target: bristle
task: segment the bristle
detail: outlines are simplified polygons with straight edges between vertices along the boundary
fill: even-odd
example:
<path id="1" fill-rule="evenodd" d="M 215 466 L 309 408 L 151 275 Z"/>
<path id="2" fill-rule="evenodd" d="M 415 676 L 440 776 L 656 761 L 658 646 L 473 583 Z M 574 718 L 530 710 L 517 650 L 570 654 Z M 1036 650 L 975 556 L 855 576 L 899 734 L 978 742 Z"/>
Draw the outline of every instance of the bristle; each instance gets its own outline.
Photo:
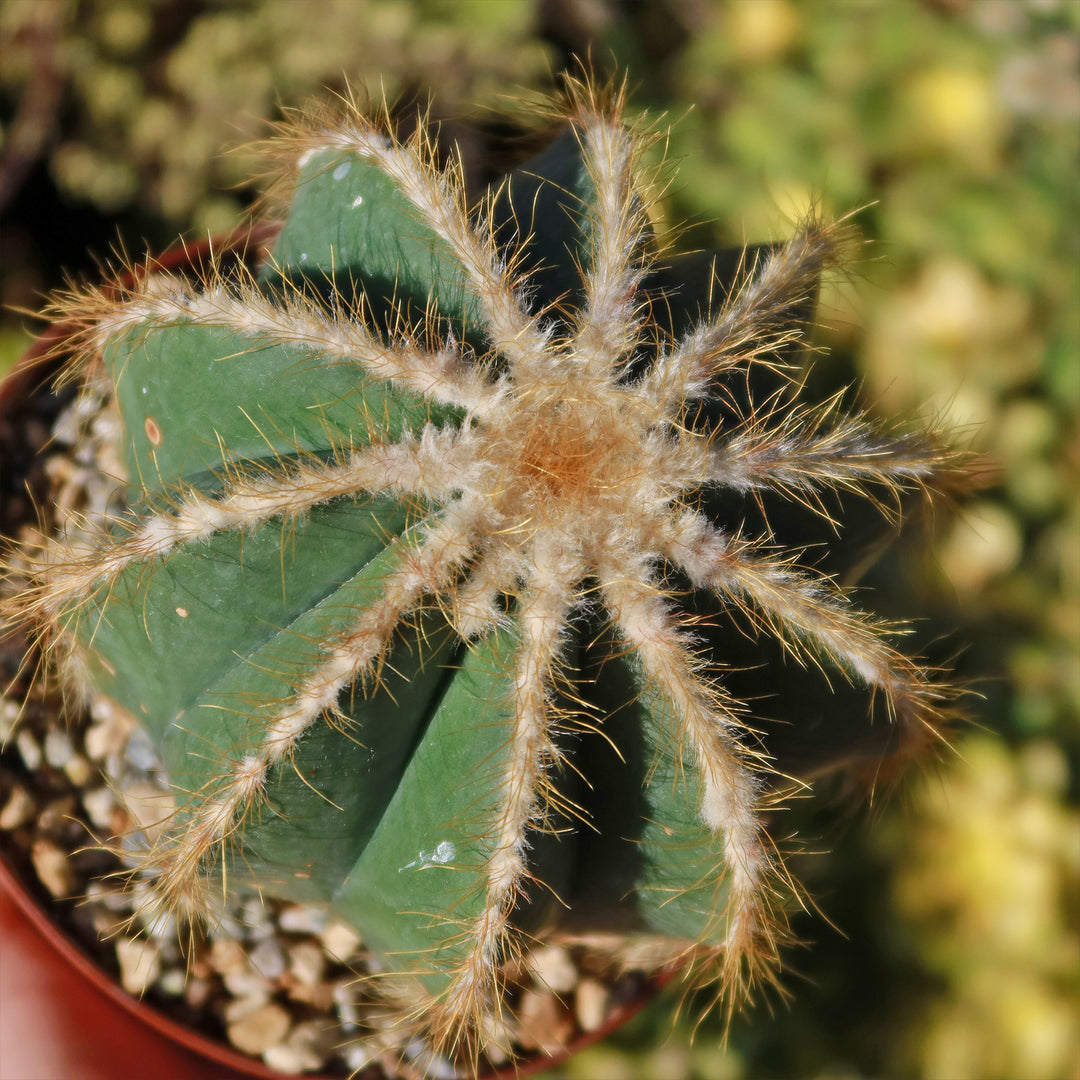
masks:
<path id="1" fill-rule="evenodd" d="M 719 376 L 734 369 L 744 370 L 757 363 L 775 364 L 783 347 L 802 340 L 807 328 L 797 320 L 797 311 L 814 297 L 820 275 L 838 261 L 847 231 L 812 218 L 805 223 L 795 237 L 747 268 L 741 287 L 733 289 L 715 317 L 698 325 L 672 348 L 663 353 L 643 381 L 643 392 L 676 412 L 710 393 Z"/>
<path id="2" fill-rule="evenodd" d="M 620 365 L 632 355 L 638 340 L 642 318 L 639 290 L 646 267 L 644 256 L 649 227 L 647 207 L 635 174 L 641 149 L 640 142 L 623 126 L 619 112 L 583 112 L 576 123 L 596 195 L 589 226 L 589 249 L 583 272 L 585 299 L 574 329 L 572 348 L 595 379 L 614 381 Z"/>
<path id="3" fill-rule="evenodd" d="M 770 772 L 766 761 L 749 745 L 747 724 L 738 716 L 737 707 L 716 684 L 707 681 L 666 614 L 662 595 L 645 570 L 639 567 L 637 580 L 616 576 L 627 568 L 610 565 L 602 586 L 605 600 L 620 630 L 634 649 L 645 677 L 669 703 L 695 758 L 702 785 L 701 819 L 716 836 L 721 848 L 729 898 L 724 920 L 725 973 L 732 992 L 740 995 L 745 989 L 736 977 L 747 958 L 766 956 L 777 960 L 774 919 L 770 917 L 768 902 L 775 874 L 759 814 L 762 775 Z"/>
<path id="4" fill-rule="evenodd" d="M 895 504 L 901 494 L 915 487 L 928 492 L 963 468 L 967 455 L 932 440 L 924 433 L 882 430 L 865 417 L 838 415 L 839 395 L 817 409 L 796 406 L 782 412 L 753 413 L 738 432 L 716 438 L 709 452 L 708 477 L 710 482 L 744 493 L 767 488 L 790 494 L 804 502 L 808 493 L 833 488 L 859 493 L 877 502 L 888 513 L 883 497 Z M 812 509 L 821 509 L 816 503 L 808 502 Z"/>
<path id="5" fill-rule="evenodd" d="M 445 1039 L 467 1019 L 480 1014 L 493 1001 L 496 973 L 507 949 L 511 916 L 523 884 L 529 876 L 527 831 L 542 826 L 551 813 L 547 776 L 561 757 L 553 739 L 551 688 L 574 599 L 574 590 L 584 567 L 566 552 L 538 551 L 539 559 L 517 617 L 522 636 L 514 680 L 514 718 L 508 746 L 508 759 L 498 792 L 498 804 L 489 841 L 491 850 L 484 869 L 486 883 L 483 909 L 472 929 L 468 953 L 455 973 L 441 1008 L 447 1030 L 439 1036 Z"/>

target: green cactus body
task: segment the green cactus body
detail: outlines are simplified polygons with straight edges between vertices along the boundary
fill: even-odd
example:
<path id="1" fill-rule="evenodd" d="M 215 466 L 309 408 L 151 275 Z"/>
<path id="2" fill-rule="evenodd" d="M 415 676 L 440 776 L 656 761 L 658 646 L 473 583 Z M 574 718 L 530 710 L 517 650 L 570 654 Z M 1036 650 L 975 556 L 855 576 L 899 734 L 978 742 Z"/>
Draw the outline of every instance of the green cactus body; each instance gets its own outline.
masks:
<path id="1" fill-rule="evenodd" d="M 254 276 L 213 273 L 197 285 L 158 276 L 117 299 L 83 298 L 86 352 L 102 354 L 126 430 L 130 512 L 88 556 L 59 546 L 19 612 L 78 655 L 90 687 L 119 701 L 150 730 L 180 795 L 176 817 L 144 862 L 164 907 L 196 914 L 210 907 L 210 882 L 331 904 L 392 968 L 419 979 L 428 1030 L 451 1043 L 475 1034 L 500 991 L 500 969 L 532 936 L 616 929 L 713 962 L 733 994 L 775 962 L 791 886 L 762 818 L 791 780 L 781 732 L 771 744 L 724 681 L 753 638 L 774 635 L 777 655 L 837 669 L 890 708 L 892 749 L 909 753 L 933 740 L 947 693 L 887 642 L 881 626 L 852 605 L 834 582 L 721 517 L 721 505 L 777 497 L 812 505 L 819 492 L 887 495 L 934 484 L 956 463 L 927 440 L 798 402 L 798 378 L 777 360 L 796 340 L 820 270 L 835 258 L 838 230 L 810 221 L 792 242 L 736 260 L 725 254 L 657 258 L 650 230 L 648 188 L 639 182 L 642 137 L 622 123 L 620 98 L 575 85 L 566 97 L 566 132 L 469 213 L 457 169 L 440 170 L 422 137 L 401 144 L 356 109 L 305 118 L 280 144 L 298 171 L 294 199 L 270 261 Z M 819 692 L 814 707 L 833 716 L 814 736 L 820 761 L 876 758 L 887 739 L 865 740 L 866 708 Z"/>

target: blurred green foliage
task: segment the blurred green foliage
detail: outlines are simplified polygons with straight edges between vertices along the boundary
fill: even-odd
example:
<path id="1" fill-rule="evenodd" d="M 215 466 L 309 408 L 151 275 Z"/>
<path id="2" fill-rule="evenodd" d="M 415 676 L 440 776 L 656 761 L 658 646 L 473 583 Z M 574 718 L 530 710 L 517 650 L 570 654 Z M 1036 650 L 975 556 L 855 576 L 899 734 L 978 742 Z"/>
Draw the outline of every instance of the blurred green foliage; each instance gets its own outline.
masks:
<path id="1" fill-rule="evenodd" d="M 535 5 L 526 0 L 72 0 L 4 0 L 0 5 L 0 118 L 4 138 L 0 155 L 0 208 L 6 217 L 0 239 L 0 290 L 5 307 L 35 308 L 42 292 L 61 283 L 56 258 L 75 271 L 92 271 L 93 263 L 64 249 L 64 243 L 80 238 L 102 259 L 119 243 L 161 251 L 181 232 L 193 236 L 218 235 L 238 226 L 257 191 L 250 181 L 263 164 L 253 145 L 288 108 L 351 86 L 367 86 L 375 100 L 432 102 L 440 117 L 455 117 L 478 105 L 489 108 L 498 96 L 519 85 L 534 85 L 552 69 L 549 47 L 538 37 Z"/>
<path id="2" fill-rule="evenodd" d="M 831 848 L 798 870 L 843 936 L 812 914 L 796 924 L 811 948 L 793 953 L 786 984 L 794 1000 L 736 1018 L 725 1050 L 718 1019 L 707 1019 L 692 1044 L 693 1000 L 669 1032 L 675 997 L 667 996 L 616 1037 L 575 1059 L 561 1074 L 571 1080 L 761 1080 L 765 1078 L 918 1077 L 927 1080 L 1054 1080 L 1080 1077 L 1080 293 L 1080 5 L 1073 0 L 668 0 L 472 0 L 240 0 L 230 3 L 8 0 L 0 10 L 5 161 L 34 67 L 23 21 L 49 8 L 62 93 L 42 155 L 62 197 L 120 215 L 138 206 L 143 234 L 161 242 L 176 228 L 229 226 L 249 191 L 226 191 L 249 174 L 252 159 L 217 151 L 261 131 L 258 121 L 347 76 L 396 95 L 434 95 L 441 116 L 499 104 L 498 93 L 544 83 L 576 53 L 629 74 L 635 104 L 672 126 L 666 148 L 673 178 L 663 230 L 689 221 L 688 238 L 701 244 L 776 238 L 815 201 L 836 214 L 863 207 L 855 220 L 869 241 L 854 274 L 825 290 L 821 385 L 859 384 L 864 397 L 888 413 L 926 412 L 959 429 L 988 462 L 989 484 L 957 513 L 928 524 L 924 544 L 906 543 L 871 574 L 876 607 L 928 617 L 913 628 L 915 642 L 972 683 L 972 730 L 958 733 L 955 752 L 897 801 L 845 822 L 807 814 L 800 827 L 809 849 Z"/>
<path id="3" fill-rule="evenodd" d="M 311 96 L 344 88 L 346 79 L 385 89 L 388 98 L 437 90 L 439 108 L 451 115 L 518 82 L 529 83 L 546 69 L 546 50 L 533 34 L 532 6 L 527 3 L 442 3 L 435 0 L 233 0 L 224 3 L 172 0 L 7 0 L 0 11 L 0 40 L 6 56 L 0 88 L 10 105 L 38 82 L 51 79 L 61 84 L 49 157 L 51 177 L 63 193 L 112 213 L 134 204 L 170 222 L 176 230 L 218 231 L 235 225 L 242 203 L 225 193 L 233 185 L 246 185 L 260 163 L 251 149 L 229 154 L 222 151 L 265 134 L 265 124 L 284 106 L 296 106 Z"/>

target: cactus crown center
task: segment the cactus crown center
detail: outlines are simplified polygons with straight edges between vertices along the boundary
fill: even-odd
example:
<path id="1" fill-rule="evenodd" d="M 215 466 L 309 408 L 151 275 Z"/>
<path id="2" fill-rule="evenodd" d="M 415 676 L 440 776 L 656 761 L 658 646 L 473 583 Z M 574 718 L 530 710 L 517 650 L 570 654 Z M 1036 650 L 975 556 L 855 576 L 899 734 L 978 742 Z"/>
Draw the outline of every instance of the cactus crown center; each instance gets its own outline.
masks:
<path id="1" fill-rule="evenodd" d="M 596 401 L 570 400 L 562 399 L 539 403 L 526 402 L 492 449 L 499 459 L 500 470 L 507 481 L 505 501 L 516 502 L 528 513 L 562 516 L 572 514 L 579 530 L 582 519 L 592 518 L 617 492 L 624 491 L 629 474 L 635 469 L 634 456 L 639 444 L 630 425 L 609 404 Z"/>

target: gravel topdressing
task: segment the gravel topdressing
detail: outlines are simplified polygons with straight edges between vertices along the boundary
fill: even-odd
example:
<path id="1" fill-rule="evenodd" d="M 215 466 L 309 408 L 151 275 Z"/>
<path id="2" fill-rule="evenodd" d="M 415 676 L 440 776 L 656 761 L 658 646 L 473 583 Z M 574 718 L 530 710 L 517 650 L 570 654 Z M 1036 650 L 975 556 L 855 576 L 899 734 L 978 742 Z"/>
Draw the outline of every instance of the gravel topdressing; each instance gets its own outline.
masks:
<path id="1" fill-rule="evenodd" d="M 126 884 L 124 851 L 148 842 L 174 805 L 151 742 L 128 714 L 101 697 L 84 708 L 66 708 L 55 679 L 29 677 L 37 662 L 25 663 L 26 641 L 12 636 L 0 644 L 0 761 L 0 843 L 19 876 L 47 903 L 51 914 L 126 990 L 186 1024 L 286 1074 L 348 1075 L 379 1064 L 390 1076 L 452 1078 L 468 1074 L 421 1042 L 407 1042 L 364 979 L 381 969 L 354 930 L 316 906 L 279 902 L 252 895 L 236 897 L 212 928 L 178 928 L 170 918 L 144 925 L 135 913 L 145 880 Z M 29 548 L 42 536 L 34 501 L 53 518 L 44 527 L 60 529 L 119 510 L 122 468 L 113 455 L 116 418 L 102 396 L 91 391 L 58 407 L 55 398 L 38 395 L 43 407 L 1 419 L 4 461 L 28 465 L 17 480 L 7 468 L 4 529 Z M 510 974 L 505 1026 L 512 1053 L 551 1055 L 604 1023 L 611 1009 L 639 997 L 644 979 L 638 972 L 614 976 L 611 963 L 583 946 L 539 946 Z M 507 1055 L 489 1050 L 489 1066 L 506 1063 Z M 33 502 L 21 488 L 28 472 Z"/>

